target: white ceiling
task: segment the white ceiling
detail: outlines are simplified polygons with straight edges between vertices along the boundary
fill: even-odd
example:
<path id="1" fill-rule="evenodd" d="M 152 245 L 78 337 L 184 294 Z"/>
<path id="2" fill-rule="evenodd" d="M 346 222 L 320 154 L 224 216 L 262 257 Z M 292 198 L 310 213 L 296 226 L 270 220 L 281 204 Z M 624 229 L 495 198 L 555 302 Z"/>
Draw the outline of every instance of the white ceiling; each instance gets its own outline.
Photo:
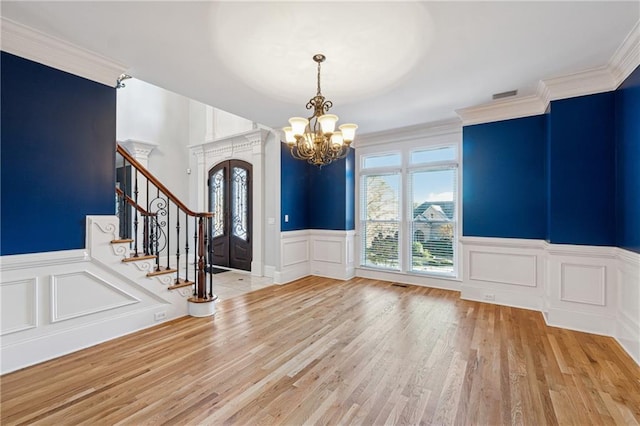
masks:
<path id="1" fill-rule="evenodd" d="M 266 2 L 117 1 L 103 2 L 15 2 L 2 0 L 1 15 L 127 65 L 132 76 L 274 128 L 284 126 L 288 117 L 309 115 L 303 106 L 316 92 L 316 65 L 311 58 L 317 52 L 328 56 L 322 68 L 322 93 L 335 104 L 331 111 L 341 117 L 340 122 L 356 122 L 361 134 L 456 117 L 453 110 L 489 102 L 493 93 L 519 89 L 519 95 L 534 94 L 538 81 L 606 65 L 640 17 L 640 2 L 398 2 Z"/>

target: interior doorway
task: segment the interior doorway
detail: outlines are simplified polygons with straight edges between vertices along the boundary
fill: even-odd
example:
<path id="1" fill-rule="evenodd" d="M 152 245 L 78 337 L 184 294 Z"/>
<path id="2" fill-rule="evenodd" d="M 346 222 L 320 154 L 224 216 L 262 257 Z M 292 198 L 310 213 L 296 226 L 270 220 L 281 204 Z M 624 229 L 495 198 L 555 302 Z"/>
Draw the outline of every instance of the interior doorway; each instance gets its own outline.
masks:
<path id="1" fill-rule="evenodd" d="M 217 164 L 209 172 L 208 179 L 209 211 L 214 213 L 210 233 L 212 237 L 213 257 L 213 265 L 251 271 L 252 254 L 252 164 L 241 160 L 228 160 Z"/>

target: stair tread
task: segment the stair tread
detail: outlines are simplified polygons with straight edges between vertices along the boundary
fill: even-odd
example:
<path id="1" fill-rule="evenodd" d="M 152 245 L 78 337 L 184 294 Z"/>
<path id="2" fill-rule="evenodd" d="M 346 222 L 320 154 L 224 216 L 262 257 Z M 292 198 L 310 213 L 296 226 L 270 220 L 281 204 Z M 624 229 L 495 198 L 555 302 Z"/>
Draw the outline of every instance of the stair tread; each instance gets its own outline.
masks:
<path id="1" fill-rule="evenodd" d="M 167 274 L 173 273 L 177 272 L 177 269 L 169 268 L 160 266 L 159 269 L 153 271 L 148 273 L 147 276 L 150 277 Z"/>
<path id="2" fill-rule="evenodd" d="M 173 285 L 168 287 L 169 290 L 172 290 L 185 287 L 190 286 L 194 284 L 195 283 L 191 281 L 187 281 L 183 279 L 178 279 L 176 283 Z"/>
<path id="3" fill-rule="evenodd" d="M 131 243 L 135 240 L 131 239 L 113 239 L 115 240 L 111 240 L 111 244 L 126 243 Z"/>
<path id="4" fill-rule="evenodd" d="M 130 257 L 122 259 L 123 262 L 131 262 L 135 261 L 144 260 L 154 259 L 157 257 L 154 255 L 140 255 L 136 257 Z"/>

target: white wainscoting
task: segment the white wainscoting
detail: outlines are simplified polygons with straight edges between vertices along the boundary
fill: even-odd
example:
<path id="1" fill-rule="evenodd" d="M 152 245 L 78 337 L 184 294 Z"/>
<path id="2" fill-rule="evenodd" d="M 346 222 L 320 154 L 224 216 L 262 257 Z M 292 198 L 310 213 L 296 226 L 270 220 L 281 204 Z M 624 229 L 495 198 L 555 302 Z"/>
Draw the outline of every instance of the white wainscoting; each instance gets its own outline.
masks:
<path id="1" fill-rule="evenodd" d="M 640 254 L 620 249 L 618 249 L 617 286 L 617 320 L 615 336 L 623 348 L 640 364 Z"/>
<path id="2" fill-rule="evenodd" d="M 463 282 L 461 290 L 461 298 L 537 310 L 543 310 L 544 300 L 545 252 L 543 242 L 535 240 L 463 237 L 461 241 L 463 249 Z"/>
<path id="3" fill-rule="evenodd" d="M 2 374 L 47 360 L 187 314 L 187 299 L 191 289 L 169 291 L 162 277 L 147 278 L 145 273 L 152 265 L 129 264 L 121 261 L 126 249 L 110 244 L 119 221 L 113 216 L 92 216 L 87 218 L 87 249 L 7 256 L 2 257 L 0 266 L 1 340 L 1 357 L 0 370 Z"/>
<path id="4" fill-rule="evenodd" d="M 274 272 L 274 283 L 284 284 L 309 275 L 314 275 L 345 280 L 352 278 L 354 274 L 354 231 L 316 230 L 301 230 L 281 232 L 280 243 L 280 252 L 281 265 L 280 270 Z"/>
<path id="5" fill-rule="evenodd" d="M 547 248 L 549 273 L 548 278 L 548 305 L 546 311 L 546 319 L 548 324 L 555 326 L 593 333 L 613 336 L 615 331 L 617 303 L 617 249 L 610 247 L 583 246 L 548 244 Z"/>
<path id="6" fill-rule="evenodd" d="M 463 280 L 461 298 L 542 311 L 548 325 L 614 337 L 640 365 L 640 254 L 612 247 L 583 246 L 550 244 L 545 241 L 495 238 L 465 237 L 461 239 L 463 248 Z"/>

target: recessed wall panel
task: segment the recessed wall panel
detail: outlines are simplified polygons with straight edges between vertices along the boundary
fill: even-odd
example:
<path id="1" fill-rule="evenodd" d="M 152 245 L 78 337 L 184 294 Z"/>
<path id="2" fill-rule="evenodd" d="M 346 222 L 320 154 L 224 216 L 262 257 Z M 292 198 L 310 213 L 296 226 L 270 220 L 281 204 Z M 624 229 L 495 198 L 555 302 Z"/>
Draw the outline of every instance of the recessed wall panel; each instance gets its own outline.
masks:
<path id="1" fill-rule="evenodd" d="M 0 287 L 1 313 L 0 311 L 1 329 L 0 335 L 2 335 L 37 327 L 37 278 L 20 280 L 2 283 Z"/>
<path id="2" fill-rule="evenodd" d="M 87 271 L 79 271 L 74 273 L 51 275 L 51 286 L 52 322 L 56 322 L 93 314 L 104 311 L 114 309 L 139 302 L 139 300 L 116 286 Z"/>
<path id="3" fill-rule="evenodd" d="M 342 243 L 338 241 L 324 240 L 313 240 L 313 260 L 317 261 L 335 263 L 341 264 L 343 255 L 342 254 Z"/>
<path id="4" fill-rule="evenodd" d="M 520 255 L 504 253 L 499 253 L 479 251 L 471 251 L 469 254 L 469 276 L 471 280 L 476 280 L 531 287 L 537 287 L 537 260 L 535 255 Z"/>
<path id="5" fill-rule="evenodd" d="M 589 304 L 602 306 L 606 306 L 606 270 L 605 266 L 592 266 L 566 263 L 562 263 L 561 268 L 560 299 L 564 301 Z"/>

